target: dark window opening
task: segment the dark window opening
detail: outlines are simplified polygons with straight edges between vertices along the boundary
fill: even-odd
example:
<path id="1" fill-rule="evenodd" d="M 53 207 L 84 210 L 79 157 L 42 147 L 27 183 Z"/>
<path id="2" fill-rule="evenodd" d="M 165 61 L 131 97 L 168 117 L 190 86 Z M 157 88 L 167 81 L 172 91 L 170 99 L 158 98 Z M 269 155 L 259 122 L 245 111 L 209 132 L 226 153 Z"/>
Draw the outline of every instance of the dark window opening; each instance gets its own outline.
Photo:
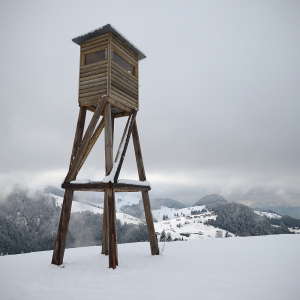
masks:
<path id="1" fill-rule="evenodd" d="M 134 75 L 134 67 L 118 55 L 114 52 L 113 53 L 113 61 L 116 63 L 128 72 L 133 75 Z"/>
<path id="2" fill-rule="evenodd" d="M 105 50 L 100 50 L 102 51 L 94 52 L 96 53 L 87 54 L 85 58 L 86 60 L 86 65 L 91 64 L 102 61 L 106 60 L 105 59 Z"/>

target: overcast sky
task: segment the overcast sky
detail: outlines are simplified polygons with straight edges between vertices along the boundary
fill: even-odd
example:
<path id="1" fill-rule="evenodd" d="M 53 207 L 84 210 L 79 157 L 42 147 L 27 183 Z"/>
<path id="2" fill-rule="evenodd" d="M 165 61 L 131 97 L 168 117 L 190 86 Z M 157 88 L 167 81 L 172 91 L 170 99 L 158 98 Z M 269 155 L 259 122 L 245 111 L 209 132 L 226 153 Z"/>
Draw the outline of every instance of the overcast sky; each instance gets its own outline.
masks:
<path id="1" fill-rule="evenodd" d="M 216 193 L 228 199 L 251 205 L 287 205 L 300 206 L 300 141 L 299 137 L 300 117 L 300 1 L 294 1 L 68 1 L 2 1 L 0 3 L 1 65 L 0 72 L 0 137 L 0 178 L 2 194 L 15 183 L 33 187 L 40 187 L 45 184 L 60 185 L 67 172 L 79 110 L 77 101 L 79 64 L 79 46 L 73 43 L 70 39 L 110 23 L 148 56 L 140 62 L 140 108 L 137 119 L 147 178 L 152 184 L 151 197 L 170 198 L 191 204 L 207 194 Z M 104 154 L 102 135 L 78 177 L 100 180 L 104 177 Z M 120 178 L 138 179 L 131 141 Z M 116 120 L 115 144 L 118 144 L 125 120 Z"/>

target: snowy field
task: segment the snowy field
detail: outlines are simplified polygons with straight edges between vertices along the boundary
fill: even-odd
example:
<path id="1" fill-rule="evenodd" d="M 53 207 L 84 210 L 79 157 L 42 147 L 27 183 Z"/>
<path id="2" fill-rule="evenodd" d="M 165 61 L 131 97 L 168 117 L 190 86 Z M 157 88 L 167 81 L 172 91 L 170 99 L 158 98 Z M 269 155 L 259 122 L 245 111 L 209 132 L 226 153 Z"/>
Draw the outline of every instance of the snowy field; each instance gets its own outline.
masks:
<path id="1" fill-rule="evenodd" d="M 49 299 L 98 299 L 122 299 L 126 300 L 145 299 L 181 299 L 252 300 L 261 299 L 266 300 L 299 299 L 300 291 L 300 275 L 299 271 L 300 257 L 298 252 L 300 247 L 300 235 L 278 235 L 274 236 L 194 240 L 196 241 L 166 243 L 163 254 L 158 256 L 151 256 L 149 243 L 136 243 L 119 245 L 119 266 L 116 270 L 108 269 L 108 257 L 100 254 L 102 247 L 89 247 L 66 250 L 64 266 L 58 267 L 50 264 L 52 251 L 5 256 L 0 256 L 0 299 L 10 300 Z"/>
<path id="2" fill-rule="evenodd" d="M 152 213 L 153 217 L 159 221 L 162 221 L 163 219 L 163 215 L 167 215 L 169 219 L 176 218 L 175 214 L 177 215 L 178 213 L 178 217 L 181 217 L 183 213 L 186 216 L 190 216 L 192 211 L 195 210 L 199 210 L 201 211 L 204 207 L 205 209 L 205 205 L 203 206 L 198 206 L 182 208 L 183 209 L 170 208 L 162 205 L 160 209 L 152 210 Z"/>
<path id="3" fill-rule="evenodd" d="M 156 233 L 161 233 L 164 229 L 166 234 L 170 233 L 172 238 L 173 239 L 178 238 L 176 239 L 192 240 L 212 238 L 215 238 L 217 231 L 222 232 L 222 236 L 225 237 L 226 230 L 221 229 L 213 226 L 206 225 L 204 224 L 207 220 L 211 219 L 216 220 L 216 215 L 212 213 L 208 212 L 209 213 L 205 213 L 197 215 L 188 215 L 185 217 L 177 217 L 170 220 L 161 221 L 154 224 Z M 229 232 L 230 237 L 234 237 L 234 233 Z"/>
<path id="4" fill-rule="evenodd" d="M 96 207 L 79 202 L 73 200 L 72 205 L 71 212 L 73 213 L 77 212 L 90 211 L 96 214 L 99 213 L 99 214 L 103 214 L 103 204 L 99 204 L 99 207 Z M 137 224 L 143 223 L 141 220 L 130 215 L 119 212 L 116 213 L 116 218 L 120 220 L 123 225 L 126 221 L 126 223 Z M 63 197 L 57 196 L 53 194 L 50 195 L 56 200 L 56 205 L 61 207 L 63 202 Z M 125 198 L 120 197 L 125 201 L 123 198 Z M 131 197 L 129 198 L 133 198 L 135 197 Z"/>
<path id="5" fill-rule="evenodd" d="M 255 213 L 261 216 L 266 216 L 267 218 L 271 218 L 280 219 L 283 217 L 277 214 L 266 212 L 254 211 Z"/>

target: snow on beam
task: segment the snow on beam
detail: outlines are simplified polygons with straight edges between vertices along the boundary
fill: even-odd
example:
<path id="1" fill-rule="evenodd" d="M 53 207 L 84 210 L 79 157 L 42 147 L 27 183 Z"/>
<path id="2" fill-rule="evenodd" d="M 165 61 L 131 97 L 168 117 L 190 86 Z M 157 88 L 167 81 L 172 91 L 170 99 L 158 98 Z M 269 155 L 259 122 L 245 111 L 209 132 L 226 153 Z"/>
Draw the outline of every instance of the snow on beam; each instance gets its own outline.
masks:
<path id="1" fill-rule="evenodd" d="M 123 179 L 123 180 L 119 180 L 118 183 L 108 183 L 100 181 L 98 182 L 92 182 L 88 180 L 79 180 L 73 181 L 69 183 L 63 183 L 61 187 L 64 189 L 68 189 L 76 191 L 93 191 L 104 192 L 106 188 L 111 188 L 115 189 L 116 192 L 136 192 L 147 191 L 151 190 L 150 182 L 146 181 L 142 181 L 126 180 Z"/>

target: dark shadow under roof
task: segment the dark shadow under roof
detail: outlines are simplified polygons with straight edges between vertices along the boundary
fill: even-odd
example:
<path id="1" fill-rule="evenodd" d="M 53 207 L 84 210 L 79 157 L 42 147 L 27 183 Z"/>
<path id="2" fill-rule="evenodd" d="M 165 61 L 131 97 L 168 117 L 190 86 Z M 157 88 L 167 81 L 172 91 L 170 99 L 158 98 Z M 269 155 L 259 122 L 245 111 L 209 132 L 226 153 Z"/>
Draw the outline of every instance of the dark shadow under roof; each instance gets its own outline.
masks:
<path id="1" fill-rule="evenodd" d="M 116 36 L 123 42 L 133 51 L 138 54 L 138 59 L 140 60 L 146 58 L 146 55 L 143 53 L 137 48 L 115 29 L 109 24 L 108 24 L 104 26 L 88 33 L 77 37 L 71 40 L 74 42 L 79 45 L 84 42 L 95 37 L 99 36 L 108 32 L 111 32 Z"/>

